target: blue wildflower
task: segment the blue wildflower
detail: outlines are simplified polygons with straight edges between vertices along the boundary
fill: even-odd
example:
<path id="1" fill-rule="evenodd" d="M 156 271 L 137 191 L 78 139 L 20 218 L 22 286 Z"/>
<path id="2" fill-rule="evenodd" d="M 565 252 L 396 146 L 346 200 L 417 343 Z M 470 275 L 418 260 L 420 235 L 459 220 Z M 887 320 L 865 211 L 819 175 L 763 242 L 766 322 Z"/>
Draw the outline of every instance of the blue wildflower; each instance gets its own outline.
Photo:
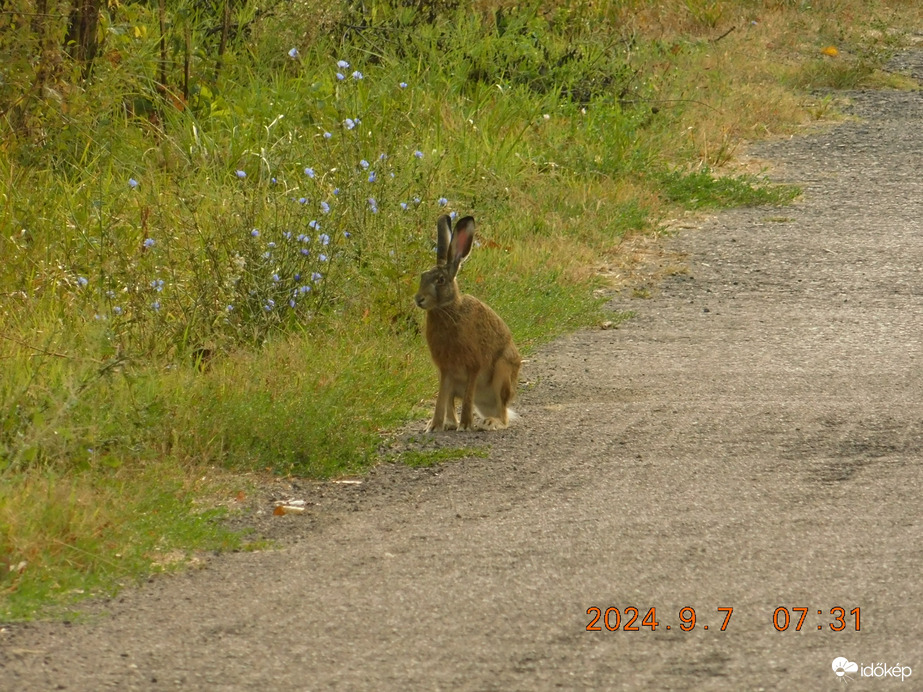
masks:
<path id="1" fill-rule="evenodd" d="M 342 69 L 347 69 L 351 66 L 350 65 L 347 61 L 343 60 L 339 60 L 337 63 L 337 66 Z"/>
<path id="2" fill-rule="evenodd" d="M 84 277 L 80 276 L 78 276 L 77 280 L 78 284 L 82 287 L 86 287 L 88 285 L 88 281 L 89 280 Z"/>
<path id="3" fill-rule="evenodd" d="M 369 197 L 368 201 L 370 208 L 373 213 L 377 213 L 378 211 L 377 203 L 375 199 L 376 198 Z"/>
<path id="4" fill-rule="evenodd" d="M 350 118 L 346 118 L 343 122 L 345 126 L 348 130 L 352 130 L 355 126 L 356 124 L 354 120 Z"/>
<path id="5" fill-rule="evenodd" d="M 345 75 L 339 72 L 337 72 L 336 75 L 337 80 L 341 81 L 345 79 Z"/>
<path id="6" fill-rule="evenodd" d="M 444 197 L 440 197 L 437 201 L 440 206 L 445 206 L 448 204 L 448 200 Z"/>
<path id="7" fill-rule="evenodd" d="M 267 244 L 267 247 L 271 248 L 271 249 L 276 247 L 276 243 L 271 241 Z"/>
<path id="8" fill-rule="evenodd" d="M 399 87 L 402 89 L 406 88 L 408 85 L 407 83 L 402 81 L 402 82 L 399 83 Z"/>
<path id="9" fill-rule="evenodd" d="M 375 171 L 370 171 L 368 178 L 368 182 L 372 183 L 376 182 L 377 178 L 377 173 L 376 175 Z"/>
<path id="10" fill-rule="evenodd" d="M 315 178 L 315 173 L 312 167 L 306 167 L 304 170 L 305 175 L 306 175 L 310 178 Z"/>
<path id="11" fill-rule="evenodd" d="M 302 204 L 302 205 L 307 203 L 308 201 L 308 199 L 304 197 L 302 197 L 297 200 L 298 203 Z"/>
<path id="12" fill-rule="evenodd" d="M 320 204 L 321 213 L 328 214 L 330 210 L 330 206 L 329 205 L 326 201 L 322 201 Z"/>
<path id="13" fill-rule="evenodd" d="M 303 248 L 300 251 L 300 253 L 304 256 L 308 256 L 310 253 L 309 249 Z"/>
<path id="14" fill-rule="evenodd" d="M 368 169 L 370 165 L 368 161 L 367 161 L 363 159 L 359 161 L 359 165 L 364 169 Z"/>
<path id="15" fill-rule="evenodd" d="M 156 311 L 157 311 L 161 308 L 161 304 L 159 301 L 155 301 L 151 304 L 151 308 Z"/>
<path id="16" fill-rule="evenodd" d="M 315 220 L 313 220 L 308 223 L 309 227 L 315 230 L 319 230 L 320 228 L 320 224 Z"/>
<path id="17" fill-rule="evenodd" d="M 114 307 L 113 308 L 113 313 L 118 316 L 122 314 L 123 310 L 120 306 L 116 306 Z"/>
<path id="18" fill-rule="evenodd" d="M 139 183 L 138 181 L 132 178 L 129 178 L 128 183 L 131 188 L 135 188 L 138 187 Z"/>
<path id="19" fill-rule="evenodd" d="M 234 306 L 230 304 L 226 306 L 226 310 L 227 312 L 231 312 L 234 310 Z"/>
<path id="20" fill-rule="evenodd" d="M 323 233 L 318 236 L 318 240 L 325 246 L 329 244 L 330 239 L 329 235 Z"/>
<path id="21" fill-rule="evenodd" d="M 299 57 L 299 52 L 297 48 L 293 47 L 288 52 L 289 57 L 293 59 L 295 59 Z"/>
<path id="22" fill-rule="evenodd" d="M 409 207 L 408 203 L 404 202 L 401 202 L 400 205 L 401 209 L 406 211 Z"/>
<path id="23" fill-rule="evenodd" d="M 424 156 L 423 152 L 419 150 L 415 150 L 417 151 L 414 151 L 414 156 L 419 159 L 422 159 Z"/>
<path id="24" fill-rule="evenodd" d="M 270 311 L 275 307 L 275 301 L 272 299 L 267 299 L 267 303 L 263 306 L 265 311 L 269 312 Z"/>
<path id="25" fill-rule="evenodd" d="M 251 237 L 255 238 L 260 236 L 260 232 L 257 228 L 253 228 L 250 233 Z"/>
<path id="26" fill-rule="evenodd" d="M 273 282 L 279 282 L 280 280 L 280 278 L 278 274 L 277 273 L 273 273 L 271 279 L 272 277 Z"/>
<path id="27" fill-rule="evenodd" d="M 332 193 L 335 195 L 339 195 L 340 193 L 340 189 L 335 187 Z"/>
<path id="28" fill-rule="evenodd" d="M 247 177 L 247 173 L 245 171 L 241 170 L 237 170 L 235 173 L 238 178 L 240 179 L 244 179 Z"/>
<path id="29" fill-rule="evenodd" d="M 289 302 L 290 308 L 295 309 L 296 306 L 296 302 L 294 298 L 293 298 L 289 300 Z"/>
<path id="30" fill-rule="evenodd" d="M 323 278 L 322 274 L 318 272 L 313 272 L 311 276 L 312 281 L 316 282 Z"/>
<path id="31" fill-rule="evenodd" d="M 155 244 L 155 240 L 151 238 L 148 238 L 144 240 L 143 245 L 145 248 L 150 248 L 154 246 Z"/>
<path id="32" fill-rule="evenodd" d="M 150 282 L 151 288 L 158 292 L 162 292 L 164 285 L 164 281 L 160 279 L 156 279 Z"/>
<path id="33" fill-rule="evenodd" d="M 363 79 L 363 74 L 359 71 L 358 70 L 353 72 L 351 76 L 355 80 L 359 80 Z"/>
<path id="34" fill-rule="evenodd" d="M 328 259 L 327 255 L 323 254 L 320 254 L 318 257 L 319 261 L 324 262 L 326 262 Z"/>
<path id="35" fill-rule="evenodd" d="M 303 295 L 308 293 L 312 290 L 310 285 L 303 285 L 298 288 L 299 293 Z M 313 277 L 315 275 L 312 275 L 312 279 Z"/>
<path id="36" fill-rule="evenodd" d="M 323 136 L 326 139 L 330 139 L 332 138 L 332 134 L 329 132 L 324 131 Z"/>

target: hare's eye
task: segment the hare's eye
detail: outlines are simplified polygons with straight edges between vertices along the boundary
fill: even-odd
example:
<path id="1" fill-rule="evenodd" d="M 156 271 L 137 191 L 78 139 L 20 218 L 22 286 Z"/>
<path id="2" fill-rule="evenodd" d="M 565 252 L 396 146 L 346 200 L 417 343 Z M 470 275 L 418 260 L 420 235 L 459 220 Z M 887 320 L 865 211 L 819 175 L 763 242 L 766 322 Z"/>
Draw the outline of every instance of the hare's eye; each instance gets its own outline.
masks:
<path id="1" fill-rule="evenodd" d="M 440 276 L 436 278 L 435 282 L 437 285 L 441 285 L 445 283 L 445 278 L 442 276 Z"/>

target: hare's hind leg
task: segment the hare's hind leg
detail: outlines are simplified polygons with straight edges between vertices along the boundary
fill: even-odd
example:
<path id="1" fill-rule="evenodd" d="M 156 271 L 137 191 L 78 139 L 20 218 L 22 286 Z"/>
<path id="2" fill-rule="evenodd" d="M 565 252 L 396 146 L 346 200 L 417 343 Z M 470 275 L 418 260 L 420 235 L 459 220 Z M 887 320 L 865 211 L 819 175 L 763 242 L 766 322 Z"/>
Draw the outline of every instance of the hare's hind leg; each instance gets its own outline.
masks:
<path id="1" fill-rule="evenodd" d="M 519 369 L 518 364 L 511 363 L 504 359 L 500 359 L 494 366 L 493 376 L 488 385 L 478 392 L 477 407 L 484 419 L 481 424 L 482 429 L 491 430 L 503 429 L 507 427 L 509 422 L 509 412 L 507 406 L 512 397 L 514 383 Z"/>

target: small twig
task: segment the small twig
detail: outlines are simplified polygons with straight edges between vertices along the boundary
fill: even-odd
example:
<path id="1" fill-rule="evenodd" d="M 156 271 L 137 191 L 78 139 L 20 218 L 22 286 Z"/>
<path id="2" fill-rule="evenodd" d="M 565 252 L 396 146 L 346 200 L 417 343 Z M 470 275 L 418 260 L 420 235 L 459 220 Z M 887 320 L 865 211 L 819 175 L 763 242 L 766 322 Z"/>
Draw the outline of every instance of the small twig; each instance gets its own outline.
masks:
<path id="1" fill-rule="evenodd" d="M 67 18 L 71 15 L 64 13 L 38 12 L 28 12 L 13 10 L 0 10 L 0 15 L 14 16 L 35 17 Z"/>
<path id="2" fill-rule="evenodd" d="M 117 568 L 119 567 L 118 563 L 114 562 L 103 557 L 98 553 L 94 553 L 65 542 L 59 539 L 53 539 L 53 542 L 57 544 L 88 556 L 105 563 L 113 567 Z"/>
<path id="3" fill-rule="evenodd" d="M 713 44 L 718 42 L 727 36 L 736 29 L 736 26 L 731 26 L 727 31 L 718 37 L 712 40 Z"/>
<path id="4" fill-rule="evenodd" d="M 42 354 L 62 358 L 73 359 L 73 356 L 47 350 L 33 345 L 11 336 L 0 333 L 0 337 L 16 343 L 27 348 L 34 350 Z"/>
<path id="5" fill-rule="evenodd" d="M 625 99 L 619 101 L 622 103 L 693 103 L 709 109 L 719 114 L 721 111 L 701 101 L 690 99 Z"/>

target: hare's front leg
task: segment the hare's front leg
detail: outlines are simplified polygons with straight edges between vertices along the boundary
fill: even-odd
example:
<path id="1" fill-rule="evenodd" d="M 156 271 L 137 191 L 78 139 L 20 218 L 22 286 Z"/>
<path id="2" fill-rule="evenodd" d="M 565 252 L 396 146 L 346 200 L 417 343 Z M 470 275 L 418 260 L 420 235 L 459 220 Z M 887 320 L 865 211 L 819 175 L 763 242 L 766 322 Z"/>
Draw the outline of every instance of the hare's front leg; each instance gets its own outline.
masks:
<path id="1" fill-rule="evenodd" d="M 469 372 L 462 404 L 461 419 L 459 429 L 464 430 L 473 430 L 473 425 L 474 394 L 475 396 L 477 377 L 477 372 Z"/>
<path id="2" fill-rule="evenodd" d="M 447 374 L 441 374 L 440 386 L 433 417 L 427 426 L 426 432 L 438 431 L 455 429 L 459 426 L 455 410 L 453 388 L 451 377 Z"/>

